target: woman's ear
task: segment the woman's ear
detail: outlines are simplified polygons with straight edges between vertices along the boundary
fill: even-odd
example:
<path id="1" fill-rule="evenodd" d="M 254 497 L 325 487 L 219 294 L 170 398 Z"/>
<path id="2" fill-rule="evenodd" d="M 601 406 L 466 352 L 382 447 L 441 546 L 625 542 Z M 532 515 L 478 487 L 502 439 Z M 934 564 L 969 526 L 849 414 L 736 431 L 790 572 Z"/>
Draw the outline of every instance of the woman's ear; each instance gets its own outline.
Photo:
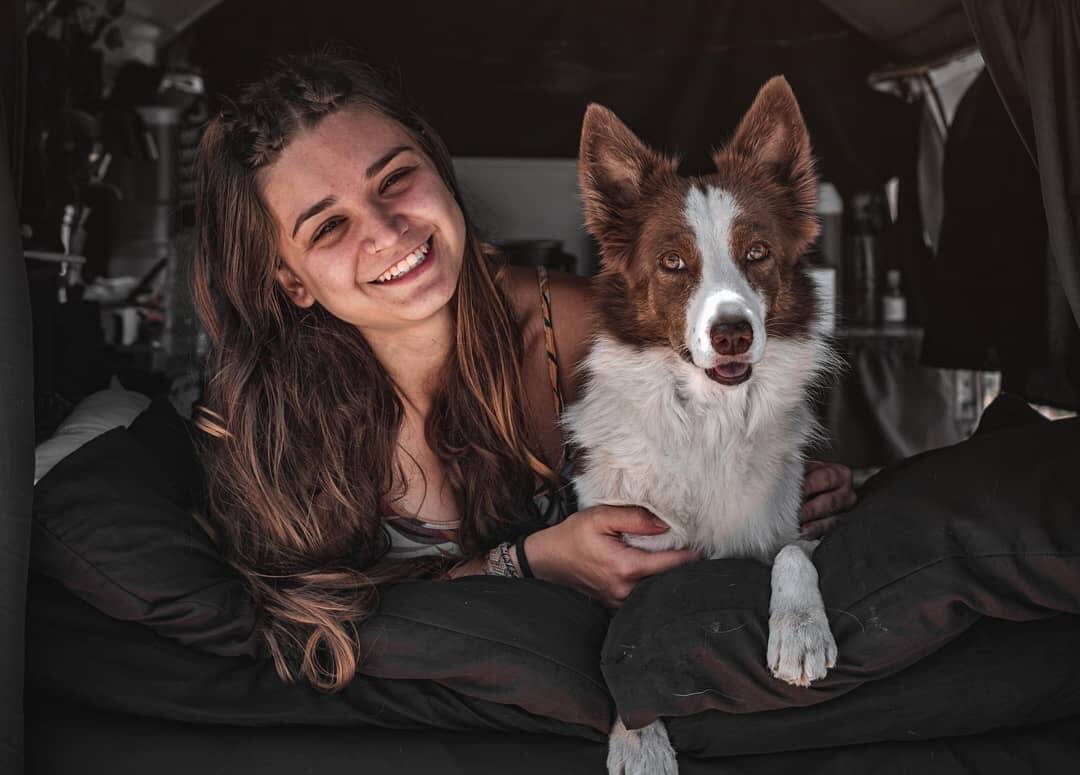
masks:
<path id="1" fill-rule="evenodd" d="M 314 304 L 315 299 L 295 272 L 282 262 L 276 274 L 277 280 L 288 297 L 297 307 L 307 308 Z"/>

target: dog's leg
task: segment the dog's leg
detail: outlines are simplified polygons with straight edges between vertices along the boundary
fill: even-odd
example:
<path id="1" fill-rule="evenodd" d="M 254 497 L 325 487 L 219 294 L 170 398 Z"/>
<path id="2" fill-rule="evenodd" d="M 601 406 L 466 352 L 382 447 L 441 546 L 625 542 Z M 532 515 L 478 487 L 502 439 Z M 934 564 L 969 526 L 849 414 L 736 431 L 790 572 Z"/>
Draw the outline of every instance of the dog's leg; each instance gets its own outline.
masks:
<path id="1" fill-rule="evenodd" d="M 679 775 L 675 751 L 671 745 L 663 723 L 658 720 L 639 730 L 627 730 L 620 717 L 615 723 L 610 734 L 607 766 L 609 775 Z"/>
<path id="2" fill-rule="evenodd" d="M 807 687 L 812 681 L 825 677 L 827 669 L 834 666 L 837 658 L 837 648 L 829 626 L 818 584 L 818 574 L 810 558 L 817 542 L 798 541 L 783 548 L 775 557 L 772 569 L 772 586 L 767 654 L 767 662 L 774 676 L 791 684 Z"/>

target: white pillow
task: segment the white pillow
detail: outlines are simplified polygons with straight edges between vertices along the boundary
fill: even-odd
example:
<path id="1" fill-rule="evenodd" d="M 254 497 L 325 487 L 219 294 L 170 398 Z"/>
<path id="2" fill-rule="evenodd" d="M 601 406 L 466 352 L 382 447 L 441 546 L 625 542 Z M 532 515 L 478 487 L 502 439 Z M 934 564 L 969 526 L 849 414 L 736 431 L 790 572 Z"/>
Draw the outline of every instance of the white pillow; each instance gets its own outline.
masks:
<path id="1" fill-rule="evenodd" d="M 116 427 L 126 427 L 151 404 L 150 399 L 145 395 L 122 388 L 114 377 L 110 387 L 86 397 L 78 403 L 70 414 L 60 425 L 52 437 L 37 446 L 35 452 L 35 484 L 63 459 L 98 436 Z"/>

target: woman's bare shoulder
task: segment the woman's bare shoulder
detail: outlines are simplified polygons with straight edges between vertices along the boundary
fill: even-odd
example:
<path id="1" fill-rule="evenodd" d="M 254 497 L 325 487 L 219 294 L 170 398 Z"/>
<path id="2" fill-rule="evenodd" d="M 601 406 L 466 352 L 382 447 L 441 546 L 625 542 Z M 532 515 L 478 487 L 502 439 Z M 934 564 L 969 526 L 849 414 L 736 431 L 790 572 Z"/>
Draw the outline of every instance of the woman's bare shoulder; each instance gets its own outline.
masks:
<path id="1" fill-rule="evenodd" d="M 530 267 L 511 265 L 506 265 L 501 271 L 500 275 L 503 286 L 514 312 L 515 317 L 522 331 L 526 332 L 541 324 L 538 285 L 536 270 Z"/>

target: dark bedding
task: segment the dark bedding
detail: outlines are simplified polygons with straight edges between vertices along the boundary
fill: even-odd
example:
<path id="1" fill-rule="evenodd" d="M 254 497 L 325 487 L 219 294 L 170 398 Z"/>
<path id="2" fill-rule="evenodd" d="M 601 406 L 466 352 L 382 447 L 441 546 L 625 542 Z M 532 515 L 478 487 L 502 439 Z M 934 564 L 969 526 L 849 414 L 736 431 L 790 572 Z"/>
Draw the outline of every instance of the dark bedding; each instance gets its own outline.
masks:
<path id="1" fill-rule="evenodd" d="M 544 732 L 601 740 L 607 737 L 595 728 L 558 719 L 578 712 L 572 707 L 548 715 L 532 712 L 511 701 L 515 692 L 530 703 L 543 704 L 554 694 L 570 703 L 578 682 L 541 673 L 527 683 L 513 682 L 514 672 L 507 670 L 510 680 L 499 690 L 501 703 L 487 698 L 487 688 L 453 680 L 468 675 L 476 659 L 422 678 L 357 676 L 341 693 L 323 694 L 302 683 L 286 684 L 279 679 L 270 660 L 209 654 L 180 644 L 139 623 L 119 621 L 82 602 L 54 581 L 32 574 L 28 592 L 27 684 L 51 695 L 64 697 L 95 707 L 149 717 L 199 723 L 263 726 L 294 724 L 317 726 Z M 509 649 L 489 653 L 488 664 L 494 678 L 500 664 L 522 665 L 519 655 Z M 427 637 L 421 643 L 438 654 L 439 639 Z M 403 657 L 398 664 L 417 667 L 423 662 Z M 540 686 L 541 678 L 549 680 L 550 686 Z"/>
<path id="2" fill-rule="evenodd" d="M 292 727 L 259 730 L 218 725 L 191 725 L 88 709 L 67 703 L 45 701 L 27 709 L 27 772 L 31 775 L 66 775 L 88 773 L 116 775 L 166 775 L 258 773 L 264 775 L 361 772 L 365 775 L 410 775 L 436 772 L 446 775 L 477 775 L 483 773 L 512 773 L 518 775 L 599 775 L 604 772 L 605 745 L 564 737 L 503 732 L 460 733 L 429 730 L 422 733 L 369 728 L 350 730 Z M 762 756 L 746 756 L 706 761 L 685 756 L 679 761 L 682 775 L 805 775 L 809 773 L 917 773 L 921 775 L 976 775 L 1068 772 L 1080 755 L 1080 719 L 1073 718 L 1018 731 L 905 743 L 884 743 Z"/>
<path id="3" fill-rule="evenodd" d="M 505 750 L 476 740 L 520 740 L 540 771 L 598 771 L 614 706 L 634 726 L 664 715 L 678 750 L 723 758 L 726 772 L 784 771 L 789 750 L 829 765 L 875 770 L 896 761 L 965 765 L 1008 738 L 1000 730 L 1080 716 L 1080 669 L 1068 657 L 1080 650 L 1080 517 L 1080 420 L 1006 428 L 896 466 L 874 481 L 845 525 L 824 541 L 816 558 L 842 661 L 819 687 L 798 690 L 775 682 L 763 667 L 768 569 L 745 560 L 699 563 L 644 582 L 614 618 L 578 594 L 543 582 L 485 578 L 401 584 L 386 592 L 379 614 L 361 625 L 365 651 L 361 674 L 340 694 L 327 695 L 279 681 L 257 638 L 257 615 L 240 582 L 190 515 L 201 481 L 186 425 L 165 406 L 156 404 L 127 429 L 112 430 L 59 463 L 36 491 L 27 649 L 27 684 L 35 722 L 49 726 L 48 715 L 65 707 L 67 745 L 95 746 L 89 730 L 104 724 L 120 750 L 135 729 L 180 749 L 203 769 L 222 749 L 259 757 L 263 748 L 282 752 L 266 771 L 302 756 L 361 756 L 364 744 L 404 763 L 423 752 L 452 771 L 500 771 L 497 754 L 468 766 L 469 757 Z M 1055 731 L 1033 758 L 1064 754 Z M 712 763 L 684 758 L 684 772 L 713 772 Z M 58 752 L 42 750 L 43 760 L 63 769 Z"/>
<path id="4" fill-rule="evenodd" d="M 367 728 L 344 731 L 324 728 L 280 727 L 268 731 L 217 725 L 184 724 L 88 709 L 68 703 L 44 701 L 28 708 L 27 731 L 28 775 L 69 775 L 95 772 L 113 775 L 166 775 L 258 773 L 264 775 L 361 772 L 365 775 L 410 775 L 436 772 L 446 775 L 509 773 L 521 775 L 598 775 L 604 772 L 605 745 L 550 735 L 530 735 L 506 732 L 462 733 L 428 730 L 423 733 Z M 706 761 L 685 756 L 679 761 L 682 775 L 805 775 L 809 773 L 915 773 L 922 775 L 975 775 L 1067 772 L 1080 756 L 1080 719 L 1074 718 L 1017 731 L 905 743 L 884 743 L 762 756 L 746 756 Z"/>
<path id="5" fill-rule="evenodd" d="M 521 709 L 467 702 L 435 685 L 398 685 L 398 696 L 359 682 L 346 698 L 330 699 L 299 687 L 283 687 L 273 676 L 239 667 L 235 660 L 176 647 L 140 625 L 112 620 L 78 600 L 57 584 L 37 577 L 30 588 L 27 654 L 27 744 L 29 773 L 68 775 L 97 772 L 121 775 L 258 772 L 262 775 L 361 771 L 367 775 L 410 775 L 414 773 L 514 773 L 518 775 L 595 775 L 604 771 L 605 747 L 602 734 L 555 724 L 530 734 L 512 731 Z M 853 722 L 850 710 L 827 714 L 828 702 L 814 711 L 817 738 L 810 750 L 704 760 L 687 754 L 679 759 L 682 775 L 832 772 L 916 772 L 920 775 L 969 775 L 1006 771 L 1013 775 L 1065 771 L 1080 758 L 1080 715 L 1037 725 L 1037 707 L 1021 703 L 1014 722 L 1035 725 L 968 736 L 933 737 L 935 720 L 949 716 L 950 703 L 940 703 L 938 713 L 918 718 L 922 733 L 886 735 L 874 744 L 838 745 L 837 729 Z M 778 717 L 774 726 L 733 725 L 731 736 L 749 735 L 751 747 L 773 736 L 771 747 L 780 752 L 802 739 L 788 739 L 783 728 L 799 710 L 755 715 Z M 688 717 L 671 729 L 677 744 L 700 747 L 697 736 L 714 734 Z M 965 636 L 941 651 L 946 663 L 966 659 L 986 646 Z M 886 724 L 911 721 L 893 716 L 895 698 L 886 690 L 870 709 Z M 474 723 L 447 730 L 446 719 L 463 718 L 463 704 Z M 1044 701 L 1076 703 L 1077 692 L 1064 690 Z M 1010 645 L 1022 637 L 1019 624 L 993 623 L 1015 631 Z M 937 696 L 956 694 L 958 686 L 942 685 Z M 421 699 L 428 704 L 428 719 L 416 715 Z M 958 687 L 977 701 L 979 687 Z M 399 700 L 413 691 L 416 704 Z M 363 722 L 362 713 L 372 713 L 372 723 Z"/>

